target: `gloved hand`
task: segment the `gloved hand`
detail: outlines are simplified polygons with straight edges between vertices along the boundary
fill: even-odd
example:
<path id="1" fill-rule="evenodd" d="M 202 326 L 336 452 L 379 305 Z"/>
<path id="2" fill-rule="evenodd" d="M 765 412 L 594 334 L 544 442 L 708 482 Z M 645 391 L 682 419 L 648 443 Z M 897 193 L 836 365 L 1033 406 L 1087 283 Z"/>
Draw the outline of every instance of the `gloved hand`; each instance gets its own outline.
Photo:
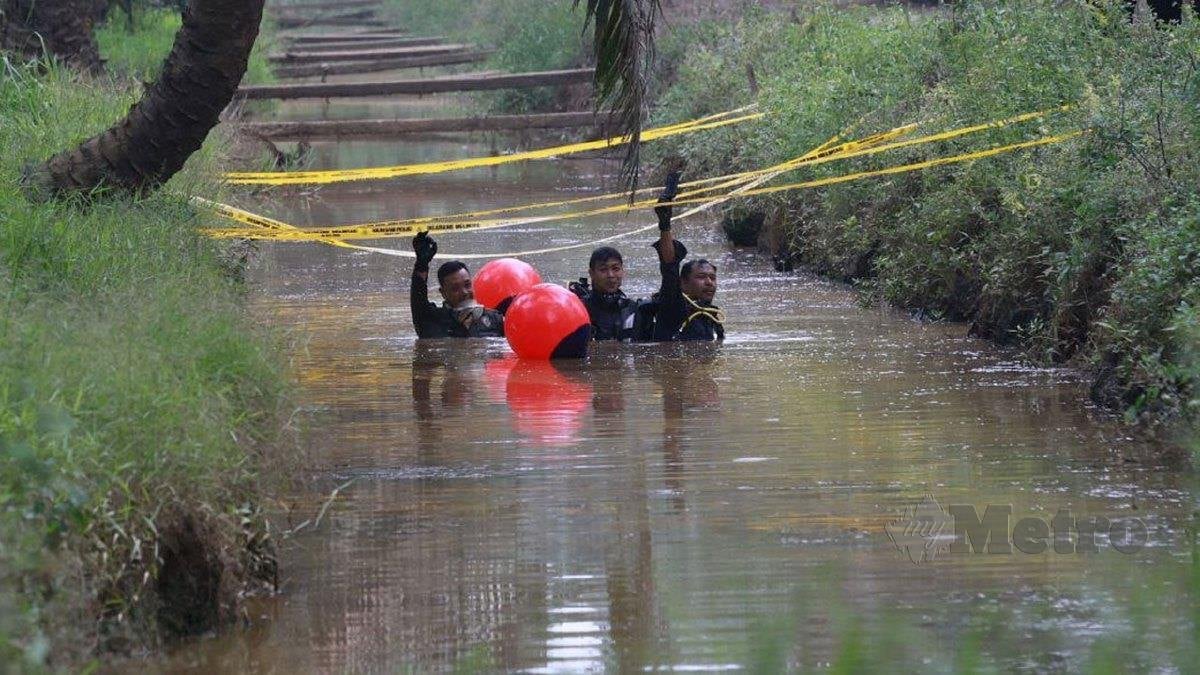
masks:
<path id="1" fill-rule="evenodd" d="M 588 277 L 582 277 L 576 282 L 569 282 L 568 289 L 578 297 L 584 300 L 590 295 L 590 285 Z"/>
<path id="2" fill-rule="evenodd" d="M 412 241 L 412 247 L 416 255 L 416 264 L 418 269 L 427 270 L 437 251 L 437 245 L 435 241 L 428 236 L 428 232 L 421 232 L 414 237 Z"/>
<path id="3" fill-rule="evenodd" d="M 665 187 L 658 200 L 659 203 L 670 202 L 674 200 L 678 192 L 678 186 L 681 175 L 681 171 L 672 171 L 667 177 Z M 656 206 L 654 210 L 657 217 L 660 231 L 664 231 L 670 229 L 673 212 L 673 207 L 669 206 Z"/>

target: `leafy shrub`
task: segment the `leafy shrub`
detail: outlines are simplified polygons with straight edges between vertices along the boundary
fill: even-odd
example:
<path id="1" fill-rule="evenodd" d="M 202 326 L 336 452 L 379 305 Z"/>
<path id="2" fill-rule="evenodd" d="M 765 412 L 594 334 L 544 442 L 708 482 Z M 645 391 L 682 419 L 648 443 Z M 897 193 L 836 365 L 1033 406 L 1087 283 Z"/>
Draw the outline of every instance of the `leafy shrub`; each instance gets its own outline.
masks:
<path id="1" fill-rule="evenodd" d="M 781 237 L 797 257 L 822 273 L 857 282 L 872 295 L 930 316 L 970 321 L 975 334 L 1023 344 L 1037 360 L 1075 362 L 1096 372 L 1095 397 L 1136 417 L 1158 420 L 1184 412 L 1196 389 L 1196 371 L 1179 360 L 1193 349 L 1195 334 L 1180 328 L 1194 305 L 1197 285 L 1196 194 L 1200 179 L 1200 92 L 1195 55 L 1200 39 L 1200 21 L 1167 28 L 1127 21 L 1119 2 L 972 0 L 935 13 L 821 6 L 787 14 L 749 13 L 734 25 L 692 27 L 663 51 L 681 60 L 663 65 L 675 81 L 662 95 L 658 121 L 685 119 L 755 101 L 770 115 L 763 123 L 685 139 L 668 150 L 688 156 L 694 175 L 759 168 L 798 155 L 846 128 L 858 136 L 917 121 L 923 134 L 1071 103 L 1070 111 L 960 139 L 813 167 L 787 178 L 821 177 L 909 163 L 1078 128 L 1091 132 L 1061 145 L 923 171 L 756 199 L 758 210 L 783 209 L 787 216 Z M 753 94 L 746 64 L 752 67 L 757 94 Z"/>

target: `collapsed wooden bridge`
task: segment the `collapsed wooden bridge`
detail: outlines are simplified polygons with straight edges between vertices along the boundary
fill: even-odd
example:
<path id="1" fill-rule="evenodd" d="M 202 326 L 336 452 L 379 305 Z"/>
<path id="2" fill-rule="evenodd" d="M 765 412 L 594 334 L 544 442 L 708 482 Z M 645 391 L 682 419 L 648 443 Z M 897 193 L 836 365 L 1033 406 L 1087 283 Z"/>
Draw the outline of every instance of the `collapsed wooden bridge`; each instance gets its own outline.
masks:
<path id="1" fill-rule="evenodd" d="M 322 81 L 241 86 L 237 95 L 244 100 L 277 100 L 322 99 L 431 94 L 578 85 L 590 82 L 594 76 L 592 68 L 520 73 L 471 72 L 420 78 L 349 82 L 327 81 L 330 77 L 478 63 L 486 61 L 492 52 L 465 43 L 452 43 L 439 36 L 415 36 L 388 23 L 381 14 L 386 11 L 383 0 L 342 0 L 338 1 L 280 3 L 268 7 L 278 26 L 293 32 L 283 35 L 283 48 L 267 57 L 276 75 L 283 79 L 320 77 Z M 598 126 L 596 116 L 590 111 L 421 119 L 330 120 L 242 123 L 240 128 L 254 136 L 276 140 L 325 140 L 402 137 L 408 134 L 578 128 Z M 307 30 L 314 27 L 337 27 L 331 31 L 315 32 Z"/>
<path id="2" fill-rule="evenodd" d="M 374 13 L 370 11 L 363 11 L 340 14 L 332 14 L 309 17 L 289 16 L 279 16 L 274 19 L 280 28 L 287 29 L 302 28 L 316 26 L 349 26 L 382 27 L 387 26 L 383 21 L 374 17 Z"/>
<path id="3" fill-rule="evenodd" d="M 319 44 L 331 42 L 366 42 L 383 39 L 409 37 L 409 33 L 396 30 L 381 30 L 377 31 L 362 31 L 335 33 L 309 34 L 296 35 L 287 37 L 287 41 L 295 45 L 314 44 Z"/>
<path id="4" fill-rule="evenodd" d="M 349 9 L 368 8 L 375 10 L 383 7 L 383 0 L 340 0 L 328 2 L 312 2 L 280 3 L 269 5 L 272 12 L 312 12 L 316 13 L 330 11 L 340 11 Z"/>
<path id="5" fill-rule="evenodd" d="M 398 58 L 467 51 L 473 49 L 474 45 L 464 44 L 440 44 L 436 42 L 386 48 L 344 49 L 325 51 L 291 51 L 267 56 L 270 63 L 286 63 L 290 64 L 301 63 L 393 59 Z"/>
<path id="6" fill-rule="evenodd" d="M 393 49 L 406 47 L 437 46 L 445 44 L 445 39 L 441 37 L 381 36 L 370 36 L 369 39 L 331 41 L 297 44 L 288 49 L 272 56 L 285 58 L 291 54 L 310 54 L 357 50 L 363 51 L 383 49 Z"/>
<path id="7" fill-rule="evenodd" d="M 589 69 L 566 70 L 511 74 L 466 74 L 422 79 L 348 83 L 321 83 L 245 86 L 238 89 L 238 97 L 249 100 L 387 96 L 399 94 L 428 94 L 563 85 L 590 82 L 593 76 L 593 70 Z"/>
<path id="8" fill-rule="evenodd" d="M 458 51 L 449 53 L 386 59 L 354 61 L 331 61 L 294 65 L 279 65 L 273 69 L 277 76 L 285 78 L 324 77 L 336 75 L 361 74 L 397 70 L 476 63 L 486 61 L 492 52 L 488 51 Z"/>
<path id="9" fill-rule="evenodd" d="M 500 115 L 457 118 L 404 119 L 384 120 L 326 120 L 243 123 L 240 128 L 254 135 L 282 141 L 358 139 L 367 138 L 390 138 L 423 133 L 436 133 L 581 128 L 598 126 L 599 119 L 591 112 L 568 112 L 515 115 Z"/>

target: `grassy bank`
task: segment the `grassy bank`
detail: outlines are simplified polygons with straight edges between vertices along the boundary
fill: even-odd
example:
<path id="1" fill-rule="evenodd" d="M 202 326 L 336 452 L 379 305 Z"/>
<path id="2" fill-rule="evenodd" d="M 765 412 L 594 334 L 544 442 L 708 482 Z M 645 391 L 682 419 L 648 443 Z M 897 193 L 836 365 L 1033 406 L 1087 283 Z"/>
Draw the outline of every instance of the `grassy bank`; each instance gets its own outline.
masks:
<path id="1" fill-rule="evenodd" d="M 498 70 L 504 72 L 528 72 L 583 67 L 588 60 L 587 41 L 591 36 L 583 31 L 584 13 L 570 2 L 546 2 L 542 0 L 498 0 L 481 3 L 470 0 L 389 0 L 388 11 L 395 24 L 416 35 L 441 35 L 494 51 L 487 62 L 477 67 L 482 70 Z M 540 88 L 534 89 L 492 92 L 478 95 L 482 108 L 491 112 L 518 113 L 537 111 L 586 109 L 587 92 L 579 88 Z"/>
<path id="2" fill-rule="evenodd" d="M 181 194 L 217 192 L 212 178 L 223 148 L 214 138 L 162 192 L 138 202 L 114 201 L 87 208 L 65 203 L 29 204 L 16 187 L 21 166 L 73 144 L 117 121 L 141 93 L 135 81 L 124 77 L 93 81 L 53 68 L 47 72 L 9 67 L 0 82 L 0 146 L 6 159 L 0 166 L 0 383 L 0 660 L 18 669 L 75 666 L 103 652 L 138 652 L 173 634 L 194 632 L 236 617 L 241 592 L 273 574 L 271 544 L 262 513 L 260 475 L 276 437 L 286 396 L 286 377 L 272 338 L 255 327 L 244 312 L 237 261 L 195 232 L 206 216 L 191 209 Z M 106 54 L 115 73 L 147 72 L 144 57 L 171 27 L 154 19 L 160 30 L 120 36 L 128 44 Z M 152 61 L 162 62 L 168 40 Z"/>
<path id="3" fill-rule="evenodd" d="M 750 12 L 736 22 L 705 22 L 679 27 L 664 37 L 662 52 L 669 81 L 659 96 L 658 121 L 675 121 L 756 101 L 770 114 L 763 123 L 687 140 L 669 149 L 687 156 L 693 176 L 757 168 L 800 154 L 856 123 L 858 137 L 917 120 L 928 133 L 1071 103 L 1070 112 L 968 138 L 815 167 L 788 176 L 789 182 L 904 164 L 1081 127 L 1092 133 L 1062 145 L 942 168 L 777 195 L 740 206 L 767 215 L 761 243 L 822 273 L 858 284 L 870 296 L 938 318 L 970 322 L 973 334 L 1023 346 L 1039 362 L 1079 364 L 1095 374 L 1093 396 L 1133 420 L 1156 421 L 1200 414 L 1196 360 L 1200 291 L 1200 77 L 1197 72 L 1200 25 L 1194 20 L 1168 30 L 1126 20 L 1114 3 L 973 0 L 941 13 L 802 5 L 787 13 Z"/>

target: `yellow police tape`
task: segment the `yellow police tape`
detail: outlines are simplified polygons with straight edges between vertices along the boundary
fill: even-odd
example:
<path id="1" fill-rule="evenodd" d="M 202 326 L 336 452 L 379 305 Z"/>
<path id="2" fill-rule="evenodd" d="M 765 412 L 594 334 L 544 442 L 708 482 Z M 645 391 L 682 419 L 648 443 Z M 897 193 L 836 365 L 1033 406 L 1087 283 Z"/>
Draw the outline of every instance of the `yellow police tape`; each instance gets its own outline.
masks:
<path id="1" fill-rule="evenodd" d="M 454 223 L 461 223 L 476 229 L 482 216 L 579 204 L 627 197 L 628 193 L 622 192 L 529 205 L 524 205 L 458 214 L 430 216 L 363 225 L 359 227 L 377 227 L 447 223 L 442 225 L 433 225 L 429 228 L 416 228 L 425 231 L 443 231 L 466 228 L 448 226 Z M 208 208 L 229 219 L 257 228 L 255 232 L 266 230 L 283 230 L 299 233 L 312 233 L 312 229 L 300 229 L 283 222 L 228 205 L 193 196 L 192 201 L 198 205 Z M 708 185 L 709 187 L 683 192 L 678 196 L 681 198 L 735 185 L 790 165 L 790 161 L 775 167 L 756 171 L 713 177 L 682 183 L 680 187 L 695 187 Z M 909 125 L 857 141 L 848 142 L 830 149 L 831 145 L 841 139 L 840 135 L 832 138 L 800 158 L 804 159 L 822 156 L 892 138 L 911 129 L 916 125 Z M 636 190 L 637 195 L 660 191 L 661 187 L 649 187 Z M 206 230 L 211 236 L 222 237 L 226 230 Z M 509 219 L 495 222 L 515 223 L 519 221 Z M 228 234 L 229 238 L 243 235 Z"/>
<path id="2" fill-rule="evenodd" d="M 476 254 L 464 254 L 444 253 L 448 258 L 465 260 L 472 259 L 490 259 L 504 257 L 520 257 L 560 252 L 587 247 L 592 247 L 658 228 L 656 223 L 649 225 L 601 238 L 574 244 L 515 252 Z M 711 199 L 704 203 L 675 216 L 675 220 L 685 219 L 741 195 L 758 186 L 773 179 L 783 172 L 776 172 L 753 178 L 748 182 L 726 194 Z M 399 257 L 416 257 L 414 252 L 353 244 L 335 239 L 324 239 L 320 241 L 337 246 L 368 252 Z M 810 156 L 818 154 L 821 149 L 837 141 L 837 136 L 805 155 Z"/>
<path id="3" fill-rule="evenodd" d="M 499 228 L 616 213 L 653 205 L 654 200 L 643 200 L 589 210 L 519 218 L 487 219 L 472 217 L 489 212 L 319 228 L 289 229 L 283 231 L 274 226 L 269 234 L 258 229 L 222 229 L 208 231 L 211 236 L 293 240 L 313 240 L 325 238 L 350 239 L 384 238 L 411 235 L 421 231 L 437 233 Z M 765 175 L 775 176 L 800 167 L 883 152 L 889 150 L 949 139 L 1043 116 L 1050 111 L 1044 111 L 893 143 L 882 143 L 912 130 L 916 125 L 909 125 L 830 148 L 828 143 L 836 141 L 838 137 L 799 157 L 765 169 L 691 182 L 691 186 L 708 183 L 707 187 L 680 194 L 674 203 L 683 204 L 703 202 L 710 197 L 694 197 L 700 194 L 741 184 Z M 617 194 L 494 210 L 489 213 L 517 210 L 530 210 L 560 205 L 625 196 Z M 967 161 L 997 154 L 994 149 L 954 156 L 953 161 Z M 225 211 L 225 216 L 260 229 L 260 223 L 249 222 L 248 212 Z M 826 180 L 841 182 L 876 175 L 870 171 Z M 913 165 L 905 165 L 907 170 L 927 169 L 926 162 Z M 827 184 L 810 182 L 785 189 L 796 189 Z M 1009 151 L 1027 146 L 1016 144 L 1000 150 Z"/>
<path id="4" fill-rule="evenodd" d="M 279 222 L 225 205 L 219 211 L 222 215 L 256 229 L 214 229 L 205 231 L 211 236 L 219 238 L 250 238 L 299 241 L 327 238 L 346 239 L 364 239 L 406 236 L 423 231 L 433 233 L 460 232 L 531 224 L 629 211 L 658 203 L 655 198 L 588 210 L 517 218 L 491 219 L 469 218 L 465 215 L 456 217 L 437 217 L 319 228 L 280 228 Z M 765 177 L 772 178 L 800 166 L 803 162 L 857 150 L 873 142 L 893 137 L 911 128 L 905 127 L 828 149 L 828 142 L 800 157 L 765 169 L 693 181 L 690 185 L 709 184 L 705 187 L 680 193 L 673 204 L 697 203 L 711 198 L 699 198 L 695 196 L 721 189 L 730 188 Z M 540 209 L 549 206 L 625 197 L 624 192 L 607 195 L 503 209 L 496 209 L 491 212 Z M 641 193 L 661 190 L 655 187 L 637 191 Z"/>
<path id="5" fill-rule="evenodd" d="M 682 187 L 694 186 L 721 181 L 735 181 L 740 178 L 748 179 L 776 171 L 783 167 L 794 168 L 806 163 L 813 164 L 876 153 L 926 143 L 941 141 L 1034 119 L 1066 108 L 1060 108 L 1023 114 L 1002 120 L 970 126 L 889 145 L 878 145 L 881 141 L 890 139 L 913 130 L 917 125 L 910 124 L 853 142 L 845 143 L 828 152 L 810 153 L 775 167 L 686 183 Z M 362 224 L 357 227 L 373 227 L 382 232 L 392 228 L 401 235 L 409 231 L 396 227 L 403 224 L 417 224 L 450 221 L 465 221 L 474 227 L 480 225 L 479 216 L 560 206 L 625 197 L 627 193 L 613 194 L 505 208 L 457 215 L 437 216 Z M 441 227 L 440 231 L 462 231 L 465 227 L 452 227 L 448 225 Z M 521 224 L 513 221 L 496 221 L 500 227 L 506 224 Z M 840 137 L 836 137 L 820 147 L 825 148 Z M 644 193 L 656 188 L 651 188 L 639 192 Z"/>
<path id="6" fill-rule="evenodd" d="M 795 160 L 764 169 L 712 177 L 681 183 L 680 188 L 697 188 L 679 193 L 681 198 L 735 186 L 757 177 L 793 167 L 795 161 L 801 161 L 870 146 L 908 133 L 917 126 L 910 124 L 856 141 L 851 141 L 832 147 L 843 135 L 835 136 L 813 150 Z M 603 201 L 610 201 L 629 198 L 629 192 L 620 192 L 527 205 L 519 205 L 465 213 L 427 216 L 368 224 L 363 226 L 394 226 L 404 224 L 418 225 L 435 223 L 460 222 L 476 225 L 482 217 L 509 213 L 531 211 Z M 645 187 L 634 192 L 639 195 L 659 192 L 662 187 Z M 233 218 L 247 224 L 254 225 L 241 218 Z M 447 231 L 464 229 L 443 227 Z"/>
<path id="7" fill-rule="evenodd" d="M 413 235 L 422 231 L 438 233 L 487 229 L 581 218 L 648 208 L 659 204 L 653 198 L 589 210 L 512 219 L 464 221 L 422 224 L 356 225 L 301 229 L 293 228 L 282 229 L 276 226 L 264 230 L 260 224 L 252 228 L 239 228 L 207 230 L 208 235 L 220 238 L 245 238 L 292 241 L 305 241 L 378 239 Z M 705 197 L 677 197 L 670 205 L 681 205 L 723 201 L 736 196 L 757 196 L 792 190 L 819 187 L 866 178 L 915 171 L 985 158 L 1008 152 L 1062 142 L 1081 135 L 1085 131 L 1073 131 L 1067 133 L 963 154 L 892 167 L 763 188 L 758 188 Z M 227 207 L 221 214 L 244 223 L 244 212 L 237 214 L 238 210 Z M 789 169 L 783 169 L 767 175 L 772 178 Z"/>
<path id="8" fill-rule="evenodd" d="M 192 196 L 191 201 L 195 204 L 213 209 L 221 215 L 259 228 L 263 231 L 278 230 L 298 230 L 294 226 L 231 206 Z M 568 245 L 508 254 L 447 254 L 458 259 L 482 259 L 531 255 L 576 249 L 622 238 L 654 228 L 656 224 L 595 240 Z M 724 196 L 675 216 L 676 220 L 686 218 L 734 197 L 737 193 L 764 183 L 779 175 L 775 173 L 753 179 L 745 185 Z M 399 257 L 416 257 L 414 252 L 352 244 L 338 239 L 318 238 L 319 242 L 338 247 Z M 841 139 L 840 133 L 801 157 L 815 157 Z M 885 138 L 899 131 L 894 130 L 868 138 Z M 714 178 L 691 182 L 691 184 L 713 182 Z M 838 147 L 849 146 L 856 142 L 851 142 Z M 864 139 L 857 144 L 863 143 L 870 139 Z M 646 191 L 658 188 L 647 188 Z M 849 128 L 843 134 L 850 132 Z"/>
<path id="9" fill-rule="evenodd" d="M 778 174 L 763 177 L 727 194 L 714 198 L 675 217 L 684 218 L 709 209 L 732 198 L 769 194 L 787 190 L 817 187 L 877 176 L 901 173 L 972 160 L 1021 149 L 1062 142 L 1086 133 L 1086 129 L 968 154 L 872 171 L 765 188 L 755 187 Z M 465 254 L 449 253 L 441 254 L 449 259 L 490 259 L 504 257 L 523 257 L 589 247 L 625 238 L 657 228 L 657 223 L 609 236 L 575 244 L 530 250 L 481 254 Z M 352 244 L 338 240 L 321 239 L 327 243 L 373 253 L 402 257 L 416 257 L 413 252 Z M 686 203 L 677 199 L 673 204 Z M 644 202 L 643 207 L 656 202 Z M 701 199 L 686 200 L 695 203 Z"/>
<path id="10" fill-rule="evenodd" d="M 631 138 L 623 136 L 552 147 L 506 155 L 383 167 L 319 171 L 281 172 L 235 172 L 224 174 L 228 183 L 238 185 L 267 185 L 272 186 L 329 184 L 355 181 L 388 179 L 405 176 L 430 174 L 533 160 L 608 148 L 628 143 Z M 763 113 L 745 113 L 754 106 L 747 107 L 708 116 L 695 120 L 642 131 L 641 140 L 646 142 L 681 134 L 717 128 L 763 118 Z"/>

